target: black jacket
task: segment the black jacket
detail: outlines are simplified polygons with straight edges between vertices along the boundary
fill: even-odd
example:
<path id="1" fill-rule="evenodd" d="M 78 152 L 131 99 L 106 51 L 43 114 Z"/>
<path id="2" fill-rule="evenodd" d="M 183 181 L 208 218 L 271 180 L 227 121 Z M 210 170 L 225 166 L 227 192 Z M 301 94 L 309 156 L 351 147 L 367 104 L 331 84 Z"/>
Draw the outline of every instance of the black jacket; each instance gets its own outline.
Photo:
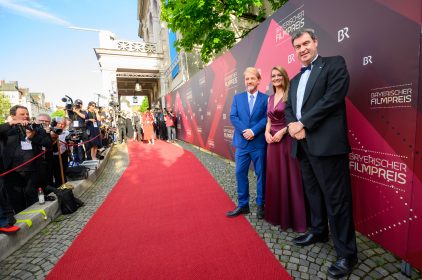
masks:
<path id="1" fill-rule="evenodd" d="M 42 152 L 42 146 L 48 149 L 52 147 L 52 143 L 51 138 L 47 134 L 44 129 L 37 129 L 35 135 L 31 140 L 32 150 L 28 150 L 24 151 L 21 148 L 21 141 L 25 141 L 25 134 L 24 136 L 25 129 L 16 125 L 11 126 L 7 123 L 3 124 L 0 124 L 0 141 L 3 148 L 3 152 L 2 156 L 4 167 L 7 171 L 8 170 L 15 167 L 21 164 L 27 160 L 34 157 Z M 26 165 L 18 170 L 32 171 L 36 171 L 39 158 Z"/>

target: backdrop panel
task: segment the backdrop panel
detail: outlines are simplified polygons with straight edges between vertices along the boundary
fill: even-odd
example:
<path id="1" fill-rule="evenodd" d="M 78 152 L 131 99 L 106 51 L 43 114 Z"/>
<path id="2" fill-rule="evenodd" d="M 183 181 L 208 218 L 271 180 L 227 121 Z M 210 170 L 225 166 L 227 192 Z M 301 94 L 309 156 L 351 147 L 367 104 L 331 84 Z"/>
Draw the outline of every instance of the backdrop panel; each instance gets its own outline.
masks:
<path id="1" fill-rule="evenodd" d="M 233 130 L 229 117 L 233 95 L 244 90 L 243 71 L 248 66 L 255 66 L 261 71 L 262 79 L 259 89 L 271 95 L 270 71 L 273 66 L 282 65 L 291 77 L 297 74 L 301 65 L 297 60 L 290 42 L 292 33 L 302 27 L 310 27 L 315 29 L 319 39 L 319 54 L 323 56 L 342 55 L 346 59 L 351 79 L 347 105 L 349 135 L 352 151 L 349 156 L 354 198 L 354 219 L 358 231 L 418 268 L 422 269 L 422 169 L 422 132 L 416 129 L 422 125 L 422 97 L 417 94 L 421 91 L 421 0 L 400 1 L 386 0 L 334 1 L 306 1 L 290 0 L 286 6 L 276 12 L 232 49 L 218 58 L 208 67 L 196 75 L 180 88 L 166 96 L 166 105 L 174 107 L 178 115 L 178 138 L 209 150 L 232 160 L 234 151 L 231 145 Z"/>

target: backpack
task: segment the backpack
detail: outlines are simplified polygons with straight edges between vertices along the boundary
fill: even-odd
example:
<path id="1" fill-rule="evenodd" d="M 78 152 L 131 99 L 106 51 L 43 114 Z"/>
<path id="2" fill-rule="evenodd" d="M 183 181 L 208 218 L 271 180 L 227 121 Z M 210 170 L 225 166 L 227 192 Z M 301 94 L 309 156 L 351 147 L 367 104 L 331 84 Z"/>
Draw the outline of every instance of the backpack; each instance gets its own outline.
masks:
<path id="1" fill-rule="evenodd" d="M 81 165 L 77 166 L 71 166 L 67 168 L 66 172 L 66 176 L 69 181 L 87 179 L 89 174 L 89 168 L 85 166 Z"/>
<path id="2" fill-rule="evenodd" d="M 64 214 L 64 215 L 73 213 L 80 207 L 84 205 L 84 203 L 80 200 L 75 197 L 73 193 L 72 189 L 58 189 L 56 193 L 61 210 L 62 214 Z"/>

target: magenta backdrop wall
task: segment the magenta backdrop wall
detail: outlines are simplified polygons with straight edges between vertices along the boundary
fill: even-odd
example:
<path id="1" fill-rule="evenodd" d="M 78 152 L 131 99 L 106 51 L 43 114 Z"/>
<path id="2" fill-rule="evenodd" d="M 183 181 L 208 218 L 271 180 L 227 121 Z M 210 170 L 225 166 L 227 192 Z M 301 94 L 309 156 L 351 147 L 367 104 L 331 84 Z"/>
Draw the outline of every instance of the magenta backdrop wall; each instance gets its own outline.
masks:
<path id="1" fill-rule="evenodd" d="M 244 91 L 243 71 L 248 65 L 259 68 L 263 78 L 259 89 L 271 95 L 270 70 L 275 65 L 283 65 L 292 78 L 299 70 L 300 64 L 294 55 L 289 34 L 302 27 L 310 27 L 316 30 L 319 40 L 319 52 L 321 56 L 342 55 L 346 59 L 351 78 L 351 84 L 347 100 L 349 135 L 351 145 L 350 162 L 354 199 L 354 213 L 355 223 L 358 231 L 422 270 L 422 176 L 422 129 L 416 130 L 422 126 L 422 98 L 417 94 L 422 92 L 421 71 L 421 0 L 398 1 L 383 0 L 338 1 L 334 0 L 318 1 L 313 0 L 301 1 L 290 0 L 287 5 L 275 13 L 232 49 L 217 59 L 208 67 L 196 75 L 180 88 L 166 96 L 166 106 L 175 108 L 178 118 L 177 130 L 179 138 L 233 160 L 233 150 L 231 143 L 233 128 L 229 119 L 230 106 L 234 94 Z"/>

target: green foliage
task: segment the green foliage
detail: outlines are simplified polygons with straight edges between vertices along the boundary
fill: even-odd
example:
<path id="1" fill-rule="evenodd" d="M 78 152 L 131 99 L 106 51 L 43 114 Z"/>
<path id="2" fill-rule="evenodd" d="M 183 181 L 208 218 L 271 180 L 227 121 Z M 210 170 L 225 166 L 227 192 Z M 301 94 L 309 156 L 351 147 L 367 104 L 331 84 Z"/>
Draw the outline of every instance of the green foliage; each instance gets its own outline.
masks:
<path id="1" fill-rule="evenodd" d="M 145 96 L 139 110 L 142 114 L 144 112 L 149 108 L 149 104 L 147 96 L 146 98 Z"/>
<path id="2" fill-rule="evenodd" d="M 51 114 L 52 119 L 53 118 L 58 117 L 62 117 L 62 118 L 66 117 L 66 113 L 63 109 L 59 109 L 57 110 Z"/>
<path id="3" fill-rule="evenodd" d="M 284 5 L 289 1 L 287 0 L 268 0 L 268 2 L 269 2 L 271 6 L 273 11 L 275 11 L 282 7 Z"/>
<path id="4" fill-rule="evenodd" d="M 246 19 L 250 21 L 258 22 L 265 19 L 262 7 L 263 0 L 211 0 L 207 1 L 203 0 L 161 0 L 162 4 L 161 19 L 166 22 L 171 30 L 180 34 L 181 38 L 174 43 L 178 52 L 182 49 L 189 52 L 198 46 L 201 50 L 201 59 L 205 62 L 207 62 L 220 52 L 233 46 L 237 39 L 232 27 L 233 18 L 241 19 Z M 254 7 L 261 8 L 258 16 L 254 15 L 249 11 Z M 251 30 L 245 30 L 240 37 L 244 36 Z"/>
<path id="5" fill-rule="evenodd" d="M 9 114 L 9 109 L 10 111 L 11 105 L 10 100 L 5 96 L 3 92 L 0 92 L 0 124 L 5 122 L 6 119 Z"/>

